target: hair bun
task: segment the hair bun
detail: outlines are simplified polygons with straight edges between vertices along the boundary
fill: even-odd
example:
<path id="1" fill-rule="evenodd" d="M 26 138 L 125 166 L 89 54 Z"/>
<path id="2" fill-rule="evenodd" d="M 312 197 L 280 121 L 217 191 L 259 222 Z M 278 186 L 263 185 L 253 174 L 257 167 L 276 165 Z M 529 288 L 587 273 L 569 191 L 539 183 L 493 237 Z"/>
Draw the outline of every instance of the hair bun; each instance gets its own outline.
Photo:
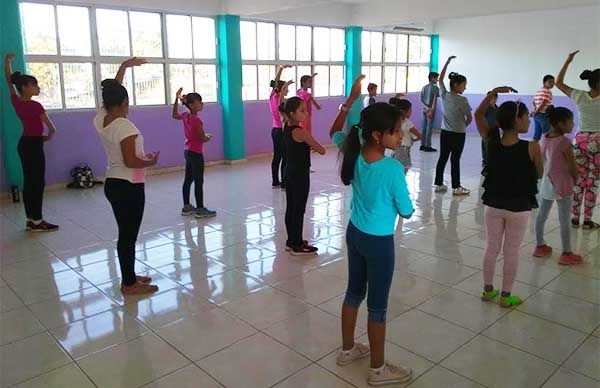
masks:
<path id="1" fill-rule="evenodd" d="M 114 88 L 122 85 L 115 79 L 104 79 L 101 83 L 101 85 L 103 89 Z"/>
<path id="2" fill-rule="evenodd" d="M 455 72 L 451 72 L 449 75 L 449 79 L 451 80 L 456 78 L 460 75 L 459 74 Z"/>
<path id="3" fill-rule="evenodd" d="M 590 70 L 584 70 L 580 75 L 580 79 L 583 80 L 590 80 L 593 74 L 594 73 Z"/>
<path id="4" fill-rule="evenodd" d="M 11 83 L 15 84 L 20 80 L 23 75 L 20 71 L 16 71 L 12 73 L 10 77 Z"/>

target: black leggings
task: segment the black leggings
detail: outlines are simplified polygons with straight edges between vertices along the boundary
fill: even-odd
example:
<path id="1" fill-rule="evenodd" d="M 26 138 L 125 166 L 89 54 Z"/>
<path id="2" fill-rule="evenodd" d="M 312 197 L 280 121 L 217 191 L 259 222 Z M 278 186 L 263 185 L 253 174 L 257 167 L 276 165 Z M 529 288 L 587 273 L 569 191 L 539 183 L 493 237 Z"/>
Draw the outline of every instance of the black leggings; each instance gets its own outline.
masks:
<path id="1" fill-rule="evenodd" d="M 40 222 L 43 218 L 42 209 L 45 184 L 45 156 L 43 146 L 44 141 L 42 137 L 30 137 L 22 136 L 18 145 L 18 152 L 21 160 L 24 178 L 23 193 L 23 199 L 25 211 L 27 219 Z"/>
<path id="2" fill-rule="evenodd" d="M 288 242 L 291 247 L 298 247 L 302 245 L 303 241 L 303 225 L 304 217 L 310 186 L 310 179 L 309 172 L 307 169 L 306 173 L 296 174 L 290 175 L 286 177 L 286 206 L 285 221 L 288 238 Z"/>
<path id="3" fill-rule="evenodd" d="M 191 184 L 194 183 L 194 191 L 196 203 L 196 207 L 199 209 L 204 208 L 203 195 L 203 187 L 204 161 L 203 154 L 197 153 L 192 151 L 186 150 L 184 154 L 186 163 L 185 168 L 185 177 L 182 190 L 184 205 L 190 205 L 190 198 Z"/>
<path id="4" fill-rule="evenodd" d="M 460 177 L 460 160 L 465 144 L 466 134 L 443 130 L 441 131 L 440 146 L 440 154 L 436 170 L 435 185 L 443 185 L 444 171 L 448 160 L 450 157 L 451 165 L 452 189 L 457 188 L 461 186 Z"/>
<path id="5" fill-rule="evenodd" d="M 111 178 L 106 179 L 104 188 L 106 196 L 112 207 L 118 226 L 118 235 L 117 250 L 122 278 L 122 284 L 126 286 L 132 285 L 136 282 L 135 265 L 135 245 L 142 221 L 145 203 L 145 198 L 144 183 L 139 183 L 135 184 L 126 180 Z"/>
<path id="6" fill-rule="evenodd" d="M 272 130 L 271 135 L 273 143 L 273 157 L 271 165 L 272 175 L 272 184 L 275 186 L 283 182 L 284 181 L 286 161 L 285 148 L 283 144 L 283 135 L 282 128 L 275 128 L 275 126 Z M 279 168 L 281 164 L 281 182 L 279 179 Z"/>

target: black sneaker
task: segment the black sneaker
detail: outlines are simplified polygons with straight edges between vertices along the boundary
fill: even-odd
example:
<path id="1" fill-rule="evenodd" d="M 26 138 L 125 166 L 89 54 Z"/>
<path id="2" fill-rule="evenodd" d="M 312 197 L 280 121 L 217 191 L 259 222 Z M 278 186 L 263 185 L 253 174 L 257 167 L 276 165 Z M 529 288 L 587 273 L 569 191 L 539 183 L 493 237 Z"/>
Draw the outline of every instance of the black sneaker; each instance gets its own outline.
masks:
<path id="1" fill-rule="evenodd" d="M 282 183 L 272 183 L 272 188 L 275 189 L 280 188 L 281 184 Z"/>
<path id="2" fill-rule="evenodd" d="M 427 152 L 437 152 L 437 149 L 436 149 L 432 147 L 428 147 L 426 151 Z"/>
<path id="3" fill-rule="evenodd" d="M 29 231 L 36 233 L 47 232 L 53 232 L 58 230 L 60 226 L 51 224 L 45 221 L 40 222 L 42 223 L 36 225 L 33 221 L 30 225 Z"/>
<path id="4" fill-rule="evenodd" d="M 424 146 L 420 146 L 419 150 L 422 151 L 427 151 L 428 147 Z"/>
<path id="5" fill-rule="evenodd" d="M 289 252 L 292 251 L 292 247 L 289 242 L 290 241 L 286 241 L 285 247 L 285 251 Z M 307 246 L 308 245 L 308 241 L 307 240 L 303 240 L 303 246 Z"/>
<path id="6" fill-rule="evenodd" d="M 290 253 L 294 256 L 313 256 L 317 255 L 318 248 L 307 244 L 299 247 L 293 247 Z"/>

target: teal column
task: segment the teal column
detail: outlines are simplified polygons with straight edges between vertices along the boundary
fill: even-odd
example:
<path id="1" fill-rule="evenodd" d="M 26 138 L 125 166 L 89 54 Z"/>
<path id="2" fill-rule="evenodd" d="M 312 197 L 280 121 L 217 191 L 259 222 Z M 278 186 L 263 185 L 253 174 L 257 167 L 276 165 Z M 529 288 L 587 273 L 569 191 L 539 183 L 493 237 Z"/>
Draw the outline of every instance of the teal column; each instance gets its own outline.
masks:
<path id="1" fill-rule="evenodd" d="M 23 182 L 23 174 L 20 159 L 17 151 L 17 147 L 22 131 L 22 125 L 17 117 L 10 101 L 10 97 L 4 77 L 4 70 L 2 67 L 2 80 L 0 80 L 0 141 L 2 149 L 1 151 L 3 158 L 1 169 L 2 167 L 5 173 L 6 183 L 9 186 L 17 186 L 22 188 Z M 24 52 L 21 29 L 19 5 L 19 0 L 4 0 L 0 14 L 0 53 L 3 67 L 5 54 L 11 52 L 16 55 L 13 65 L 13 70 L 17 70 L 24 71 Z"/>
<path id="2" fill-rule="evenodd" d="M 355 79 L 361 74 L 362 67 L 361 39 L 363 27 L 355 26 L 345 28 L 345 42 L 346 46 L 345 57 L 345 88 L 346 96 L 349 96 L 352 85 Z M 351 125 L 358 123 L 360 119 L 361 103 L 362 102 L 358 101 L 352 106 L 348 116 L 348 123 Z"/>
<path id="3" fill-rule="evenodd" d="M 439 64 L 439 35 L 432 35 L 431 38 L 431 45 L 430 66 L 430 71 L 433 72 L 438 72 Z"/>
<path id="4" fill-rule="evenodd" d="M 222 106 L 224 154 L 225 159 L 230 161 L 241 160 L 245 158 L 244 119 L 244 113 L 242 97 L 242 71 L 240 25 L 240 17 L 233 15 L 218 15 L 217 21 L 219 81 L 219 99 Z"/>

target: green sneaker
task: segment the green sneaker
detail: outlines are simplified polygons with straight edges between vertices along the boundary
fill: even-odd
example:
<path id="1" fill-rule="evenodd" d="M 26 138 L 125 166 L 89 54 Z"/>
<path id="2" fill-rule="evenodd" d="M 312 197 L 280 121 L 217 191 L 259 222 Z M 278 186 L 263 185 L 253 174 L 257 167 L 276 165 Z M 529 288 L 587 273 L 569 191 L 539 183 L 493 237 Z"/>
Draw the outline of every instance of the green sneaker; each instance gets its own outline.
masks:
<path id="1" fill-rule="evenodd" d="M 500 306 L 503 307 L 507 308 L 514 307 L 519 305 L 523 302 L 520 297 L 514 295 L 510 295 L 506 297 L 501 297 L 500 302 Z"/>
<path id="2" fill-rule="evenodd" d="M 496 299 L 498 295 L 499 294 L 497 290 L 494 290 L 490 291 L 485 291 L 482 293 L 481 300 L 486 302 L 490 302 Z"/>

